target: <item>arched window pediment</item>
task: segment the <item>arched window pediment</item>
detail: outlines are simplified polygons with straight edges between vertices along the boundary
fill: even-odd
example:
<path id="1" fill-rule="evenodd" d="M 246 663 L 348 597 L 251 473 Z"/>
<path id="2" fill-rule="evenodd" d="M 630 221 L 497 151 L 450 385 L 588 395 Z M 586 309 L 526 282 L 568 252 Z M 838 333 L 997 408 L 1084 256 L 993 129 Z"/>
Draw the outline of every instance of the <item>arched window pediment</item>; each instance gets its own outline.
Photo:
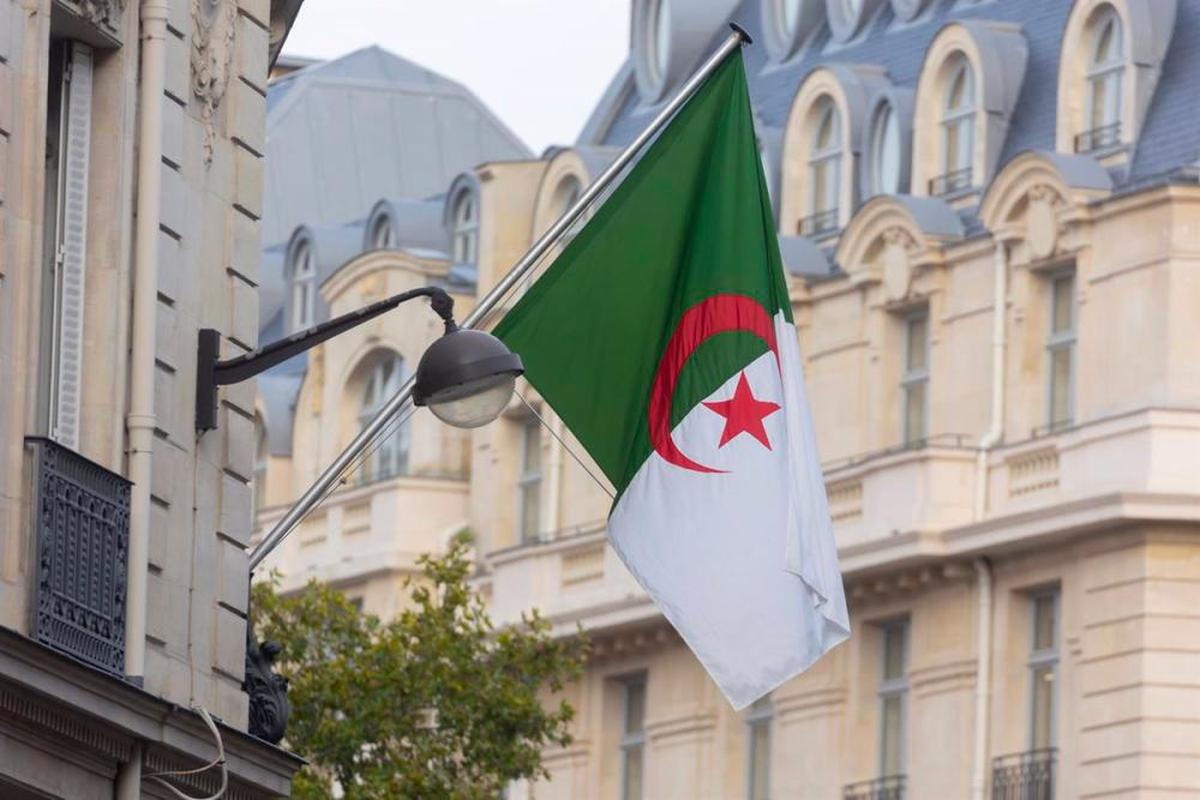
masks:
<path id="1" fill-rule="evenodd" d="M 1091 203 L 1112 194 L 1112 177 L 1101 164 L 1091 157 L 1045 151 L 1028 151 L 1017 156 L 1006 164 L 989 187 L 979 207 L 980 221 L 999 238 L 1015 241 L 1022 250 L 1016 261 L 1046 259 L 1065 248 L 1062 237 L 1072 222 L 1086 218 Z"/>
<path id="2" fill-rule="evenodd" d="M 835 254 L 835 260 L 852 279 L 861 282 L 883 282 L 887 302 L 898 302 L 908 297 L 917 269 L 942 263 L 942 248 L 946 243 L 959 240 L 966 234 L 961 219 L 949 204 L 937 198 L 882 195 L 867 201 L 846 227 Z"/>

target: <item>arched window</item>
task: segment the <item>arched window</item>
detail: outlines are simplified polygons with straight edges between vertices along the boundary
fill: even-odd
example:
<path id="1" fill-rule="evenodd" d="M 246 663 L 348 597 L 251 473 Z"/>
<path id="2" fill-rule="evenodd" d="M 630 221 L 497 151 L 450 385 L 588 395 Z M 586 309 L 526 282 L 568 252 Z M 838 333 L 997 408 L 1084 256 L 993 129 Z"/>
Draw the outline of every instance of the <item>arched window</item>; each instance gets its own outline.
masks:
<path id="1" fill-rule="evenodd" d="M 299 330 L 307 328 L 314 324 L 316 297 L 316 270 L 313 250 L 309 242 L 301 242 L 296 249 L 293 264 L 293 289 L 292 330 Z"/>
<path id="2" fill-rule="evenodd" d="M 975 79 L 973 70 L 965 57 L 959 54 L 951 66 L 947 83 L 942 117 L 943 139 L 943 175 L 937 179 L 931 193 L 937 195 L 946 194 L 969 187 L 972 182 L 972 170 L 974 159 L 975 123 L 977 107 Z"/>
<path id="3" fill-rule="evenodd" d="M 841 189 L 840 173 L 842 156 L 840 115 L 832 99 L 826 97 L 820 101 L 816 116 L 817 123 L 809 157 L 809 166 L 811 193 L 811 214 L 801 221 L 801 235 L 811 235 L 837 229 L 838 225 L 839 200 Z"/>
<path id="4" fill-rule="evenodd" d="M 669 65 L 671 33 L 671 0 L 656 0 L 652 5 L 647 33 L 650 39 L 648 43 L 649 63 L 652 83 L 660 86 L 666 77 Z"/>
<path id="5" fill-rule="evenodd" d="M 572 175 L 562 180 L 556 188 L 554 194 L 554 204 L 556 215 L 560 217 L 573 207 L 582 195 L 584 187 L 578 177 Z M 564 247 L 579 232 L 586 223 L 586 213 L 581 215 L 576 221 L 563 235 L 560 240 Z"/>
<path id="6" fill-rule="evenodd" d="M 386 215 L 380 215 L 376 221 L 372 230 L 371 237 L 372 246 L 376 249 L 393 249 L 396 245 L 394 230 L 389 219 Z"/>
<path id="7" fill-rule="evenodd" d="M 869 159 L 869 194 L 872 196 L 880 194 L 897 194 L 900 190 L 902 150 L 900 124 L 897 112 L 891 103 L 886 102 L 879 105 L 871 124 Z"/>
<path id="8" fill-rule="evenodd" d="M 784 35 L 790 40 L 795 36 L 798 23 L 800 18 L 801 6 L 804 0 L 776 0 L 777 4 L 779 22 L 783 30 Z"/>
<path id="9" fill-rule="evenodd" d="M 359 422 L 361 427 L 365 427 L 400 389 L 406 378 L 405 362 L 399 355 L 392 353 L 377 359 L 371 366 L 365 380 L 360 406 Z M 407 473 L 410 433 L 408 422 L 404 422 L 383 440 L 362 464 L 359 481 L 366 483 L 385 479 Z"/>
<path id="10" fill-rule="evenodd" d="M 1095 26 L 1087 72 L 1088 129 L 1081 138 L 1079 150 L 1085 152 L 1117 144 L 1121 138 L 1120 124 L 1122 83 L 1124 71 L 1123 33 L 1119 17 L 1110 6 L 1102 12 Z"/>
<path id="11" fill-rule="evenodd" d="M 262 417 L 256 416 L 254 424 L 256 437 L 256 445 L 253 480 L 251 485 L 252 499 L 252 506 L 256 511 L 262 508 L 265 503 L 267 467 L 269 455 L 267 433 Z"/>
<path id="12" fill-rule="evenodd" d="M 478 253 L 478 213 L 474 195 L 469 191 L 461 191 L 453 207 L 453 259 L 456 264 L 475 264 Z"/>

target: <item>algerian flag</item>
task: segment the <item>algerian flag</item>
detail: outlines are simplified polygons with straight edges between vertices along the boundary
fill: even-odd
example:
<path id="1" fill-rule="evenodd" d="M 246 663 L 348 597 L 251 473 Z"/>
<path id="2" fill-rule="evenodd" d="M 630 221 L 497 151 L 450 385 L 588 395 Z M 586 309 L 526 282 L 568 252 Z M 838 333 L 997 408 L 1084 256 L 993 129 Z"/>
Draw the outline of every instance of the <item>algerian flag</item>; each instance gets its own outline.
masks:
<path id="1" fill-rule="evenodd" d="M 806 668 L 849 635 L 848 617 L 802 374 L 802 366 L 765 182 L 760 167 L 741 54 L 727 58 L 663 132 L 606 202 L 494 331 L 523 358 L 527 376 L 619 491 L 609 519 L 609 536 L 620 557 L 705 666 L 735 708 L 742 708 Z"/>

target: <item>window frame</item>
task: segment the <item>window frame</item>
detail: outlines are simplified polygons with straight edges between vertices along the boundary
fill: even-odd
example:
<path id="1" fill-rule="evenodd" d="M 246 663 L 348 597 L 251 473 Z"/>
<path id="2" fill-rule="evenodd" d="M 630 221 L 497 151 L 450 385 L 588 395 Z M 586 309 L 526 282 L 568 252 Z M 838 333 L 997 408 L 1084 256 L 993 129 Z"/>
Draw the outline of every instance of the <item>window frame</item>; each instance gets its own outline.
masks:
<path id="1" fill-rule="evenodd" d="M 307 329 L 315 324 L 316 308 L 316 270 L 314 249 L 310 241 L 304 240 L 297 244 L 293 257 L 292 278 L 292 332 Z"/>
<path id="2" fill-rule="evenodd" d="M 903 138 L 897 109 L 891 101 L 883 101 L 877 105 L 871 118 L 868 155 L 869 159 L 868 172 L 868 197 L 898 194 L 901 189 L 903 170 Z M 892 187 L 885 189 L 882 166 L 887 145 L 887 128 L 891 125 L 895 131 L 895 173 Z"/>
<path id="3" fill-rule="evenodd" d="M 394 249 L 396 245 L 394 226 L 388 216 L 384 215 L 380 215 L 375 221 L 372 228 L 371 237 L 371 243 L 373 248 L 377 250 L 385 250 Z"/>
<path id="4" fill-rule="evenodd" d="M 479 215 L 478 200 L 474 192 L 464 189 L 456 195 L 451 211 L 452 229 L 452 260 L 454 264 L 477 264 L 479 247 Z"/>
<path id="5" fill-rule="evenodd" d="M 966 181 L 961 185 L 956 181 L 948 181 L 946 194 L 968 188 L 974 184 L 974 160 L 978 124 L 977 120 L 979 107 L 978 84 L 974 68 L 965 53 L 959 51 L 948 60 L 948 77 L 944 85 L 939 124 L 941 129 L 941 178 L 948 178 L 966 172 Z M 966 147 L 962 148 L 959 141 L 960 156 L 957 163 L 950 164 L 951 138 L 960 138 L 960 126 L 966 126 Z M 965 76 L 964 104 L 960 106 L 951 106 L 951 97 L 960 75 Z"/>
<path id="6" fill-rule="evenodd" d="M 906 312 L 902 318 L 904 327 L 903 346 L 903 364 L 899 381 L 902 397 L 901 411 L 902 415 L 901 437 L 905 446 L 918 446 L 929 437 L 929 388 L 931 383 L 930 366 L 931 344 L 930 328 L 931 314 L 926 304 Z M 916 385 L 923 385 L 924 390 L 921 428 L 921 436 L 913 437 L 909 427 L 909 406 L 912 390 Z M 911 363 L 913 325 L 918 320 L 923 320 L 925 325 L 924 348 L 924 367 L 914 368 Z"/>
<path id="7" fill-rule="evenodd" d="M 1048 288 L 1046 350 L 1046 401 L 1045 418 L 1047 431 L 1056 431 L 1071 427 L 1074 423 L 1075 412 L 1077 345 L 1078 340 L 1077 289 L 1077 278 L 1075 267 L 1067 267 L 1052 271 L 1045 276 Z M 1068 363 L 1066 405 L 1069 411 L 1065 419 L 1056 419 L 1055 408 L 1057 396 L 1055 388 L 1054 357 L 1058 351 L 1067 351 Z M 1068 304 L 1070 318 L 1069 327 L 1061 331 L 1055 330 L 1055 314 L 1058 286 L 1065 281 L 1069 281 L 1071 293 Z"/>
<path id="8" fill-rule="evenodd" d="M 904 617 L 877 624 L 880 640 L 880 677 L 877 692 L 879 714 L 878 763 L 878 777 L 883 778 L 906 774 L 907 748 L 907 733 L 910 683 L 909 679 L 911 646 L 911 619 Z M 887 769 L 886 728 L 884 709 L 886 701 L 893 698 L 900 698 L 900 728 L 897 761 L 903 771 L 889 773 Z M 902 651 L 901 655 L 902 677 L 890 679 L 886 677 L 888 651 L 887 646 L 889 631 L 902 631 Z"/>
<path id="9" fill-rule="evenodd" d="M 542 489 L 544 474 L 542 451 L 541 423 L 535 417 L 522 421 L 521 434 L 520 459 L 517 482 L 517 526 L 518 538 L 521 544 L 533 544 L 540 541 Z M 526 517 L 526 495 L 532 491 L 535 497 L 535 509 L 534 530 L 530 532 L 526 530 L 529 521 Z M 538 457 L 536 470 L 529 470 L 530 438 L 535 438 Z M 531 432 L 535 432 L 536 436 L 531 437 Z"/>
<path id="10" fill-rule="evenodd" d="M 644 789 L 646 754 L 645 712 L 647 707 L 648 691 L 648 681 L 644 672 L 621 679 L 622 698 L 621 735 L 618 744 L 620 755 L 620 800 L 642 800 L 645 794 Z M 637 750 L 641 758 L 643 783 L 638 797 L 631 797 L 628 791 L 628 772 L 629 754 Z M 639 728 L 634 731 L 629 731 L 629 720 L 631 691 L 636 687 L 642 691 L 642 719 Z"/>
<path id="11" fill-rule="evenodd" d="M 366 427 L 404 383 L 407 377 L 407 364 L 402 355 L 388 349 L 375 356 L 367 369 L 359 399 L 358 421 L 360 430 Z M 411 446 L 410 422 L 405 418 L 394 431 L 379 441 L 374 450 L 363 460 L 359 469 L 359 483 L 364 484 L 377 482 L 409 474 L 409 461 Z M 385 374 L 385 367 L 392 365 L 392 372 Z"/>
<path id="12" fill-rule="evenodd" d="M 1094 13 L 1090 27 L 1089 55 L 1084 73 L 1085 91 L 1085 129 L 1082 135 L 1092 143 L 1084 152 L 1089 152 L 1120 144 L 1122 135 L 1120 128 L 1123 111 L 1123 94 L 1126 70 L 1124 32 L 1124 26 L 1120 16 L 1110 4 Z M 1099 84 L 1104 86 L 1105 100 L 1109 100 L 1108 91 L 1112 91 L 1112 115 L 1105 114 L 1101 124 L 1095 124 L 1095 106 Z M 1115 53 L 1106 62 L 1097 62 L 1097 51 L 1105 33 L 1111 26 L 1113 33 L 1112 45 Z M 1115 125 L 1116 141 L 1098 142 L 1097 133 Z M 1115 76 L 1111 88 L 1107 83 Z"/>
<path id="13" fill-rule="evenodd" d="M 771 753 L 774 732 L 773 728 L 775 712 L 772 697 L 768 695 L 751 705 L 744 715 L 747 731 L 747 767 L 746 794 L 747 800 L 755 800 L 757 787 L 755 779 L 755 761 L 757 750 L 755 735 L 757 728 L 766 728 L 765 746 L 766 750 L 766 782 L 762 797 L 770 799 Z"/>
<path id="14" fill-rule="evenodd" d="M 1049 739 L 1048 748 L 1055 748 L 1057 740 L 1057 730 L 1059 667 L 1061 663 L 1061 587 L 1051 586 L 1028 593 L 1030 630 L 1029 641 L 1029 657 L 1026 664 L 1030 681 L 1029 685 L 1028 749 L 1034 751 L 1037 732 L 1037 696 L 1035 683 L 1037 671 L 1047 667 L 1052 668 L 1055 679 L 1051 688 L 1049 715 Z M 1046 599 L 1052 603 L 1053 641 L 1050 647 L 1039 650 L 1036 646 L 1038 602 Z"/>
<path id="15" fill-rule="evenodd" d="M 809 214 L 801 222 L 800 235 L 820 236 L 838 230 L 840 226 L 844 153 L 841 112 L 833 96 L 824 94 L 815 102 L 813 110 L 817 120 L 812 138 L 809 142 L 807 160 Z M 828 121 L 830 133 L 828 144 L 822 148 L 819 139 Z M 824 181 L 818 180 L 818 173 L 824 177 Z M 825 190 L 822 197 L 821 188 Z"/>

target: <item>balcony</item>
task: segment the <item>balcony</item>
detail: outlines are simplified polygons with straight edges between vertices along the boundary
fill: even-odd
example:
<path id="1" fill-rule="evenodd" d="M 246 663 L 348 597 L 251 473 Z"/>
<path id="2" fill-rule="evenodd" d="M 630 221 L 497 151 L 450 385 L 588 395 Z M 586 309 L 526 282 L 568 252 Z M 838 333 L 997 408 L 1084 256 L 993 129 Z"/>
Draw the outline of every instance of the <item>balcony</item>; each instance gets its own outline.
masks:
<path id="1" fill-rule="evenodd" d="M 971 167 L 955 170 L 933 178 L 929 181 L 929 195 L 936 197 L 943 197 L 960 193 L 972 187 L 973 171 Z"/>
<path id="2" fill-rule="evenodd" d="M 597 520 L 559 531 L 535 543 L 517 545 L 490 553 L 487 558 L 491 614 L 497 625 L 519 622 L 523 611 L 533 607 L 540 609 L 558 633 L 570 634 L 579 622 L 592 629 L 616 627 L 658 619 L 659 613 L 606 540 L 606 520 Z"/>
<path id="3" fill-rule="evenodd" d="M 894 775 L 846 785 L 843 789 L 843 800 L 904 800 L 906 776 L 902 775 Z"/>
<path id="4" fill-rule="evenodd" d="M 129 532 L 130 482 L 47 438 L 29 437 L 25 443 L 32 452 L 34 481 L 32 523 L 35 531 L 37 570 L 31 636 L 41 643 L 115 676 L 124 673 L 125 611 Z"/>
<path id="5" fill-rule="evenodd" d="M 927 535 L 971 522 L 976 452 L 972 437 L 961 434 L 940 434 L 915 442 L 823 463 L 830 511 L 838 541 L 848 565 L 865 566 L 876 559 L 880 547 L 888 548 L 909 537 Z"/>
<path id="6" fill-rule="evenodd" d="M 1119 121 L 1083 132 L 1075 136 L 1075 153 L 1086 154 L 1116 148 L 1121 144 L 1121 124 Z"/>
<path id="7" fill-rule="evenodd" d="M 832 208 L 804 217 L 798 222 L 798 235 L 811 237 L 834 232 L 838 229 L 838 208 Z"/>
<path id="8" fill-rule="evenodd" d="M 1054 800 L 1054 773 L 1057 751 L 1053 748 L 995 757 L 993 761 L 993 768 L 991 800 Z"/>

